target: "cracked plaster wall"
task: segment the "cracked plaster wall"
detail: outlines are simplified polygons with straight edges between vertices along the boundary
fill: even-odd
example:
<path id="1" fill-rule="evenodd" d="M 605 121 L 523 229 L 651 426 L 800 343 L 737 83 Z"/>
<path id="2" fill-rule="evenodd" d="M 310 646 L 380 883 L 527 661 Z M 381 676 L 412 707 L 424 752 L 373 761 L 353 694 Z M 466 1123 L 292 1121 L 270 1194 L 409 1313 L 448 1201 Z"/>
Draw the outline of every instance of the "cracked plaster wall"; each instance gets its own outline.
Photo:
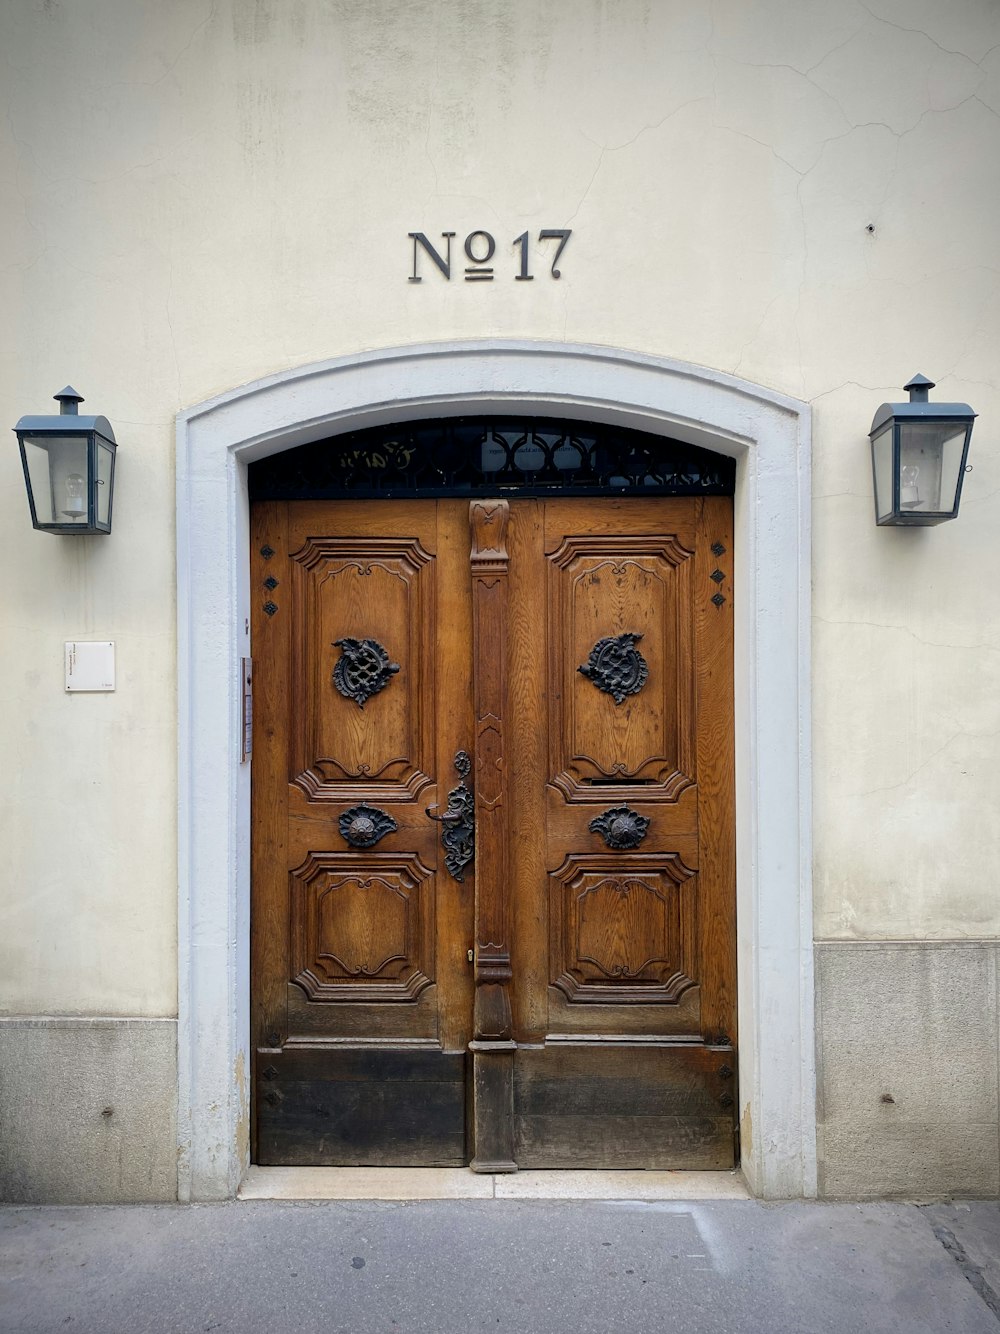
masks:
<path id="1" fill-rule="evenodd" d="M 371 347 L 490 335 L 605 343 L 708 365 L 807 399 L 814 406 L 815 782 L 816 930 L 820 939 L 942 939 L 999 935 L 1000 587 L 995 517 L 1000 421 L 1000 11 L 993 0 L 754 1 L 468 0 L 461 6 L 307 0 L 28 1 L 0 12 L 0 169 L 7 194 L 0 222 L 0 420 L 43 410 L 67 379 L 113 421 L 122 448 L 112 538 L 59 541 L 30 532 L 15 449 L 0 458 L 0 520 L 9 542 L 3 612 L 1 751 L 7 756 L 0 970 L 6 1012 L 168 1016 L 176 1013 L 173 418 L 179 408 L 272 371 Z M 875 407 L 919 370 L 980 412 L 960 521 L 930 531 L 875 530 L 866 434 Z M 482 229 L 498 237 L 498 281 L 410 284 L 407 232 Z M 62 641 L 114 637 L 120 674 L 115 694 L 67 698 L 62 691 Z M 509 241 L 527 228 L 573 227 L 559 282 L 515 283 Z"/>

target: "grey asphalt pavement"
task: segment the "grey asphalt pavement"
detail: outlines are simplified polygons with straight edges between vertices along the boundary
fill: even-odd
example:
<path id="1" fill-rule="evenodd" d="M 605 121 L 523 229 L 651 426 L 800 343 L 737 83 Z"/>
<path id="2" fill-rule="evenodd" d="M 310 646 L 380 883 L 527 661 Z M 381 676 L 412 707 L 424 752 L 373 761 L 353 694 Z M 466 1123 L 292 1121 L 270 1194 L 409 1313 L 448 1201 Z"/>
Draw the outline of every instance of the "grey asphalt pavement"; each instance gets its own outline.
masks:
<path id="1" fill-rule="evenodd" d="M 245 1202 L 197 1206 L 11 1207 L 0 1209 L 0 1329 L 6 1334 L 201 1334 L 285 1334 L 514 1334 L 759 1334 L 1000 1334 L 1000 1204 L 988 1203 L 936 1205 L 713 1202 L 452 1201 L 425 1202 Z"/>

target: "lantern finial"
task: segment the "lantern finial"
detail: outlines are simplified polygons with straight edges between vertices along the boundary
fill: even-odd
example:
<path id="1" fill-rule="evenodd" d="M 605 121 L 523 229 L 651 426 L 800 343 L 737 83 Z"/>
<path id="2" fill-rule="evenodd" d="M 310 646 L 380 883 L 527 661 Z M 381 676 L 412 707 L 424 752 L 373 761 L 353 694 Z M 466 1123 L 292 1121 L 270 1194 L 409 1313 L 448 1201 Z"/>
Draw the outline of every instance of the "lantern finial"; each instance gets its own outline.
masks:
<path id="1" fill-rule="evenodd" d="M 52 397 L 60 403 L 60 415 L 78 415 L 78 404 L 85 400 L 72 386 L 68 385 L 63 390 Z"/>
<path id="2" fill-rule="evenodd" d="M 916 374 L 903 388 L 909 392 L 909 402 L 929 402 L 929 391 L 935 387 L 935 382 L 920 374 Z"/>

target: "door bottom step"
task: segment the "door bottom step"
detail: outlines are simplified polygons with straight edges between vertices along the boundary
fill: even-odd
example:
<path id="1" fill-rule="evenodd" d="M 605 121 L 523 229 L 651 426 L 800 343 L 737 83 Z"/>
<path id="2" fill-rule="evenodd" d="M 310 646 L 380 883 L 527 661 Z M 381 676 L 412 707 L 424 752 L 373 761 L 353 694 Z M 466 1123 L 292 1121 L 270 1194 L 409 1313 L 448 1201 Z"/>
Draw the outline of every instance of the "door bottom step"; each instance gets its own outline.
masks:
<path id="1" fill-rule="evenodd" d="M 657 1201 L 662 1200 L 745 1200 L 751 1198 L 740 1170 L 717 1171 L 567 1170 L 527 1170 L 512 1174 L 479 1174 L 464 1168 L 266 1167 L 250 1166 L 237 1195 L 240 1200 L 388 1200 L 479 1199 L 552 1199 Z"/>

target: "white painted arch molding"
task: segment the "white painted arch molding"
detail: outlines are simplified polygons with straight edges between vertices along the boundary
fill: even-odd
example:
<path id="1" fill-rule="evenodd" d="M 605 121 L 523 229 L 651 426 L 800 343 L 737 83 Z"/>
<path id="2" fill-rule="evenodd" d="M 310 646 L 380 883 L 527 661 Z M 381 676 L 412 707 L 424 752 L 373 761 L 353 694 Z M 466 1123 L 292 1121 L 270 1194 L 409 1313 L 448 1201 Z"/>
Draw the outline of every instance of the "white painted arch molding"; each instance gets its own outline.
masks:
<path id="1" fill-rule="evenodd" d="M 673 435 L 738 459 L 735 522 L 738 990 L 743 1168 L 753 1193 L 767 1199 L 815 1194 L 815 1097 L 811 899 L 809 635 L 810 487 L 809 410 L 806 404 L 709 369 L 605 347 L 516 341 L 440 343 L 368 352 L 284 372 L 237 389 L 182 412 L 177 421 L 179 700 L 179 1198 L 208 1200 L 232 1197 L 248 1164 L 249 978 L 249 771 L 240 762 L 239 658 L 248 652 L 249 546 L 246 464 L 329 434 L 397 420 L 497 411 L 553 414 Z"/>

